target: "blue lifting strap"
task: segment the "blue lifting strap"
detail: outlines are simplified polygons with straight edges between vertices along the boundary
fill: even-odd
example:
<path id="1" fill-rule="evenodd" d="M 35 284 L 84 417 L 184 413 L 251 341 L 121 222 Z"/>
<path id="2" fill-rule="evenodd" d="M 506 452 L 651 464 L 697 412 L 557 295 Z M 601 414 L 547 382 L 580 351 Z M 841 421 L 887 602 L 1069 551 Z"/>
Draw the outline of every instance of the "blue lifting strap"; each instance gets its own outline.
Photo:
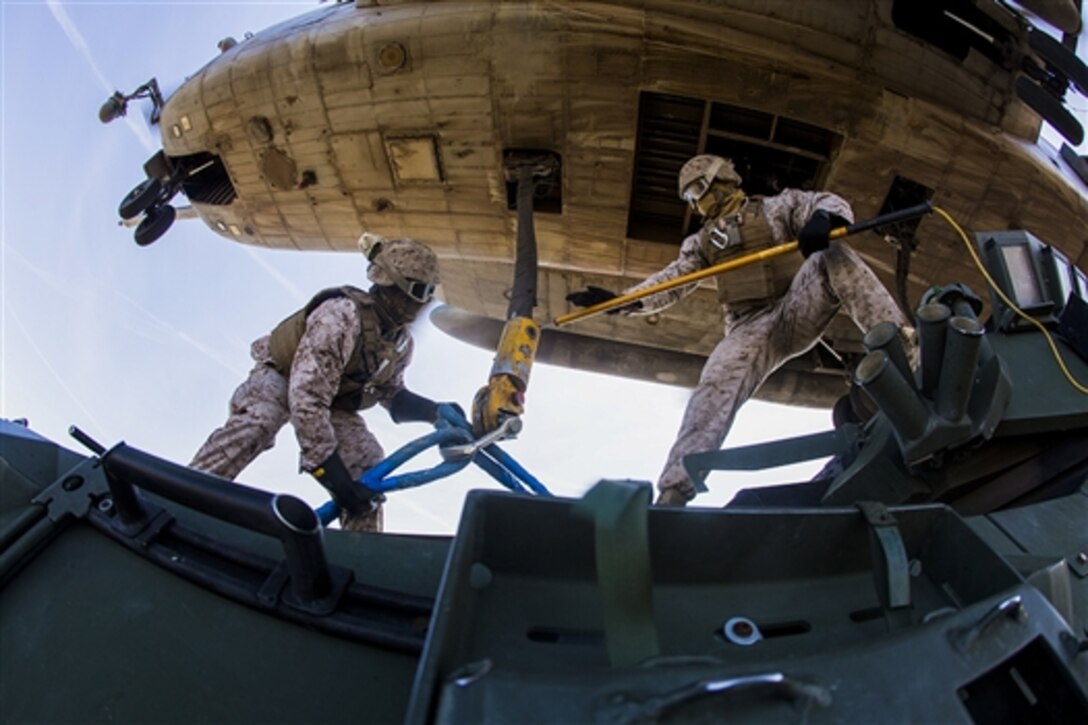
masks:
<path id="1" fill-rule="evenodd" d="M 441 447 L 474 443 L 471 425 L 457 409 L 447 404 L 439 404 L 435 431 L 405 445 L 365 472 L 359 482 L 372 491 L 381 493 L 420 486 L 453 474 L 474 462 L 501 484 L 512 491 L 547 496 L 551 495 L 547 488 L 493 442 L 462 458 L 447 460 L 431 468 L 394 476 L 390 474 L 413 457 L 433 446 Z M 340 507 L 332 500 L 315 509 L 319 518 L 325 527 L 340 516 Z"/>

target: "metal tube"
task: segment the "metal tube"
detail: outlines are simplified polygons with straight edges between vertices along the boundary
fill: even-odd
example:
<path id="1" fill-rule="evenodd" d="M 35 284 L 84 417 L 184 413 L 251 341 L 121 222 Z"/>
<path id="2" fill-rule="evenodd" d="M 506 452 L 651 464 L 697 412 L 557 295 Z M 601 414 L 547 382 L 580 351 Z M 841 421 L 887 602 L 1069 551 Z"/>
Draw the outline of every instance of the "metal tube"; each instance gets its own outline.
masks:
<path id="1" fill-rule="evenodd" d="M 971 303 L 966 297 L 958 296 L 952 302 L 952 312 L 955 316 L 962 317 L 969 319 L 977 319 L 977 315 L 974 308 Z"/>
<path id="2" fill-rule="evenodd" d="M 275 536 L 279 527 L 269 508 L 271 494 L 169 462 L 123 444 L 119 444 L 101 458 L 113 491 L 115 481 L 130 489 L 135 486 L 158 494 L 189 508 L 203 512 L 230 523 Z"/>
<path id="3" fill-rule="evenodd" d="M 953 422 L 958 421 L 964 416 L 972 389 L 979 355 L 979 351 L 984 335 L 984 328 L 977 319 L 955 316 L 948 321 L 945 347 L 942 363 L 942 373 L 937 387 L 936 402 L 936 411 L 945 419 Z"/>
<path id="4" fill-rule="evenodd" d="M 909 382 L 913 381 L 913 375 L 899 336 L 900 327 L 891 321 L 885 321 L 871 328 L 863 337 L 863 344 L 868 353 L 879 350 L 884 351 L 904 379 Z"/>
<path id="5" fill-rule="evenodd" d="M 332 590 L 332 582 L 323 544 L 323 530 L 313 509 L 296 497 L 285 495 L 276 495 L 272 499 L 270 508 L 277 519 L 294 535 L 281 537 L 283 544 L 291 586 L 300 601 L 307 602 L 322 599 Z"/>
<path id="6" fill-rule="evenodd" d="M 107 475 L 106 480 L 111 496 L 114 508 L 122 524 L 128 527 L 134 527 L 146 522 L 148 518 L 148 514 L 137 493 L 132 482 L 115 476 Z M 123 443 L 118 447 L 124 447 Z"/>
<path id="7" fill-rule="evenodd" d="M 556 317 L 553 324 L 560 326 L 579 319 L 622 306 L 633 301 L 726 272 L 741 268 L 750 264 L 771 259 L 798 249 L 798 243 L 794 241 L 725 261 L 717 265 L 701 270 L 633 292 L 619 296 L 594 306 Z M 845 230 L 845 226 L 833 231 L 832 237 L 836 231 Z"/>
<path id="8" fill-rule="evenodd" d="M 916 313 L 918 328 L 922 376 L 921 393 L 928 398 L 932 398 L 941 374 L 940 366 L 943 360 L 948 319 L 952 316 L 950 308 L 941 303 L 930 303 L 919 308 Z"/>
<path id="9" fill-rule="evenodd" d="M 69 435 L 89 449 L 96 455 L 100 455 L 106 451 L 106 448 L 96 441 L 75 425 L 71 425 L 68 430 Z"/>
<path id="10" fill-rule="evenodd" d="M 877 227 L 914 219 L 933 212 L 933 204 L 927 201 L 917 205 L 888 213 L 866 220 L 861 221 L 847 226 L 842 236 L 851 235 Z"/>
<path id="11" fill-rule="evenodd" d="M 0 589 L 6 584 L 18 569 L 31 559 L 48 540 L 57 533 L 59 525 L 48 518 L 41 518 L 26 531 L 0 554 Z"/>
<path id="12" fill-rule="evenodd" d="M 790 242 L 728 260 L 717 265 L 611 299 L 594 306 L 556 317 L 553 322 L 559 326 L 612 309 L 617 308 L 651 295 L 685 285 L 726 272 L 741 268 L 753 263 L 764 261 L 798 250 L 798 242 Z M 886 224 L 915 218 L 932 212 L 932 205 L 928 202 L 923 204 L 876 217 L 847 226 L 832 229 L 829 235 L 829 239 L 838 239 Z"/>
<path id="13" fill-rule="evenodd" d="M 31 504 L 0 529 L 0 552 L 4 551 L 24 534 L 29 528 L 46 515 L 47 511 L 45 506 L 40 504 Z"/>
<path id="14" fill-rule="evenodd" d="M 888 355 L 883 351 L 874 351 L 865 356 L 855 371 L 855 381 L 864 388 L 877 403 L 888 418 L 899 437 L 903 442 L 917 439 L 926 431 L 929 418 L 928 412 L 913 389 L 890 361 Z"/>
<path id="15" fill-rule="evenodd" d="M 323 539 L 316 515 L 306 504 L 294 497 L 271 494 L 163 460 L 121 443 L 101 458 L 111 489 L 126 490 L 135 498 L 134 485 L 153 492 L 189 508 L 242 527 L 278 538 L 283 545 L 293 586 L 300 587 L 311 596 L 325 582 L 331 581 L 323 548 Z M 308 517 L 299 507 L 309 510 Z"/>

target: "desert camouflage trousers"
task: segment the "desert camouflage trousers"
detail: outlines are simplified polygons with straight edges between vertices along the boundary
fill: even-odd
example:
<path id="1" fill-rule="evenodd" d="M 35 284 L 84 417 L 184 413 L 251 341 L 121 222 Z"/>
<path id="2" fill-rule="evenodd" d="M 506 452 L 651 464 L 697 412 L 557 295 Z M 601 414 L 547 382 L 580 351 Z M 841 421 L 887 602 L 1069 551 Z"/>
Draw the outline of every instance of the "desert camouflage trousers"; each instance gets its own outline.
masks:
<path id="1" fill-rule="evenodd" d="M 853 250 L 841 243 L 833 243 L 828 250 L 810 256 L 796 274 L 784 296 L 771 305 L 751 310 L 727 312 L 726 334 L 711 353 L 701 373 L 700 380 L 687 405 L 678 434 L 657 484 L 659 490 L 674 489 L 689 500 L 694 494 L 694 487 L 682 464 L 684 456 L 693 453 L 720 449 L 739 409 L 755 392 L 765 379 L 785 362 L 813 348 L 838 310 L 844 311 L 863 332 L 884 321 L 892 321 L 900 326 L 900 335 L 909 359 L 916 365 L 917 357 L 916 335 L 891 296 L 875 275 Z"/>
<path id="2" fill-rule="evenodd" d="M 236 389 L 230 401 L 228 418 L 224 425 L 213 432 L 195 455 L 190 467 L 232 480 L 261 453 L 272 448 L 277 434 L 290 418 L 288 403 L 288 381 L 268 364 L 258 363 L 245 381 Z M 353 478 L 357 479 L 368 469 L 384 458 L 383 450 L 358 413 L 333 409 L 331 413 L 331 422 L 337 441 L 337 450 Z M 381 505 L 366 516 L 341 516 L 341 527 L 346 530 L 363 531 L 381 531 L 384 522 Z"/>

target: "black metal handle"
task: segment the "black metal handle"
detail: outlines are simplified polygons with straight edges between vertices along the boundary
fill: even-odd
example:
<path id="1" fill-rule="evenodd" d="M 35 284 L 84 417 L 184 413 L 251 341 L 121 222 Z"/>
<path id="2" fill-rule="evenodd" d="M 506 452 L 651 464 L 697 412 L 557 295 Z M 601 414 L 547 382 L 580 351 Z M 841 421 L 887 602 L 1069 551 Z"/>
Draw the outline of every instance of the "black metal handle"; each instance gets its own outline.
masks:
<path id="1" fill-rule="evenodd" d="M 147 513 L 136 492 L 136 488 L 145 489 L 184 506 L 229 523 L 278 538 L 283 545 L 290 582 L 295 594 L 301 601 L 311 602 L 327 596 L 332 588 L 332 580 L 324 550 L 322 528 L 315 512 L 304 502 L 293 496 L 270 493 L 232 482 L 164 460 L 120 442 L 101 457 L 116 510 L 124 524 L 131 526 L 147 519 Z"/>
<path id="2" fill-rule="evenodd" d="M 927 201 L 921 204 L 888 213 L 846 226 L 845 236 L 849 236 L 860 232 L 869 230 L 877 227 L 917 218 L 933 212 L 933 204 Z"/>
<path id="3" fill-rule="evenodd" d="M 105 447 L 96 441 L 75 425 L 71 425 L 68 430 L 69 435 L 90 450 L 96 455 L 100 455 L 107 451 Z"/>

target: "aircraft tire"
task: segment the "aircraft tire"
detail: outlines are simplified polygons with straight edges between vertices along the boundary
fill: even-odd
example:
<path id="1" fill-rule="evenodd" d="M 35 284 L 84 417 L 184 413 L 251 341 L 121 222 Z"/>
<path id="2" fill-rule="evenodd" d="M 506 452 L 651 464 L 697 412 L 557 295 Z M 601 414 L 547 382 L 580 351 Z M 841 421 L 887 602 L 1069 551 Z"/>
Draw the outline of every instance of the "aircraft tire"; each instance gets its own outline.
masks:
<path id="1" fill-rule="evenodd" d="M 132 219 L 151 207 L 160 198 L 162 191 L 162 184 L 158 179 L 149 177 L 132 189 L 121 202 L 118 209 L 119 216 L 124 220 Z"/>
<path id="2" fill-rule="evenodd" d="M 166 233 L 176 218 L 176 209 L 170 205 L 159 205 L 147 209 L 145 217 L 136 228 L 134 235 L 136 243 L 140 246 L 148 246 Z"/>

